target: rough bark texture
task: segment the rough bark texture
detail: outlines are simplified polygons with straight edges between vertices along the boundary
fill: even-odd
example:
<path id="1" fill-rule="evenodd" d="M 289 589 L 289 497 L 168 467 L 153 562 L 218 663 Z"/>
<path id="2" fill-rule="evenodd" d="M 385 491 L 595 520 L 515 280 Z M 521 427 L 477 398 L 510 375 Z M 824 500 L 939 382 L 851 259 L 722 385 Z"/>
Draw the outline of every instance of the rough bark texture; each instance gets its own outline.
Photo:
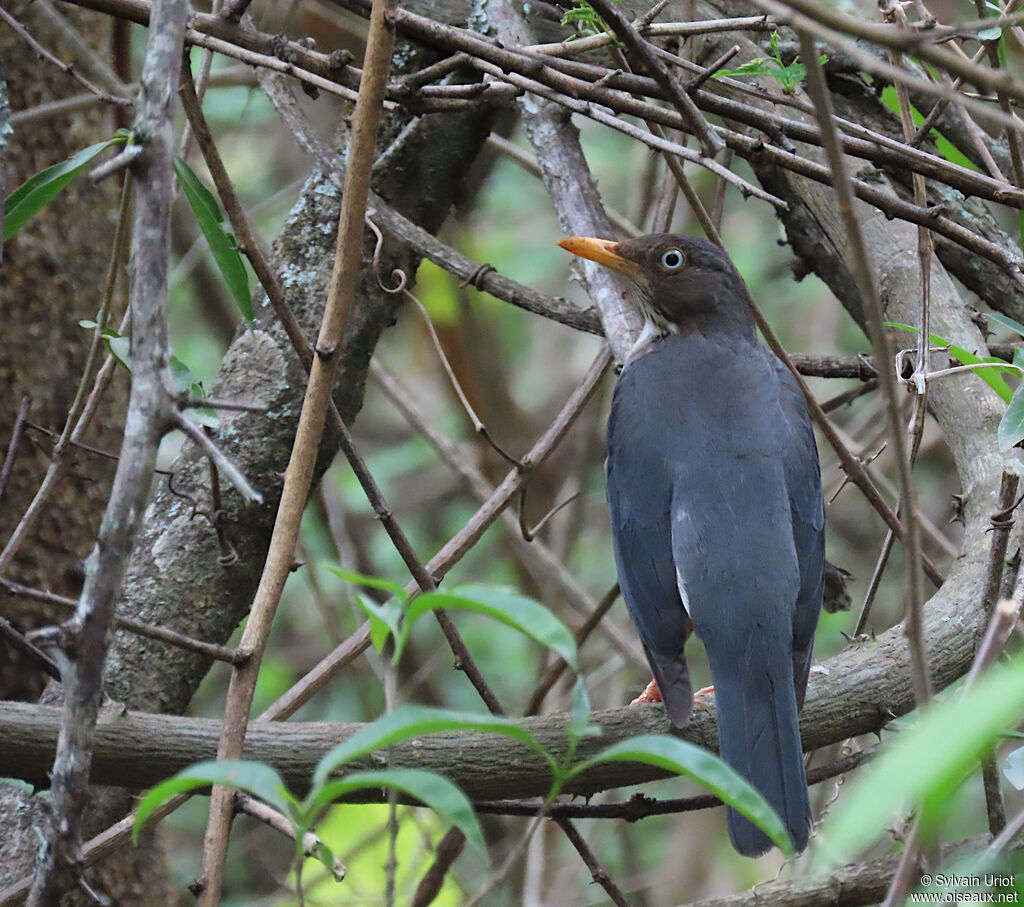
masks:
<path id="1" fill-rule="evenodd" d="M 158 484 L 124 580 L 120 611 L 207 640 L 225 641 L 247 611 L 261 571 L 302 398 L 306 376 L 265 299 L 257 299 L 255 326 L 240 330 L 225 357 L 211 394 L 217 398 L 241 400 L 267 407 L 266 416 L 225 412 L 215 440 L 264 496 L 263 505 L 246 504 L 225 486 L 224 505 L 235 517 L 225 530 L 241 556 L 236 566 L 220 567 L 216 539 L 210 526 L 191 518 L 191 504 L 169 492 L 165 479 Z M 373 188 L 406 216 L 434 233 L 460 193 L 460 186 L 489 129 L 489 113 L 468 116 L 427 116 L 413 122 L 397 114 L 383 128 Z M 315 338 L 332 264 L 341 194 L 330 179 L 316 169 L 308 180 L 275 247 L 274 263 L 292 308 L 308 335 Z M 108 693 L 132 708 L 175 713 L 183 711 L 210 664 L 196 655 L 119 632 L 110 651 L 107 674 Z M 352 420 L 361 405 L 367 365 L 382 330 L 396 319 L 398 298 L 381 292 L 370 277 L 362 282 L 349 322 L 335 396 L 342 417 Z M 209 475 L 206 459 L 188 444 L 174 465 L 176 490 L 208 503 Z M 35 840 L 6 838 L 0 849 L 0 882 L 21 878 L 30 864 Z M 112 794 L 93 805 L 93 828 L 119 817 L 128 804 L 124 796 Z M 407 249 L 390 243 L 382 259 L 382 274 L 398 266 L 414 275 L 418 259 Z M 24 820 L 24 804 L 14 797 L 10 812 L 0 811 L 0 826 Z M 326 468 L 337 449 L 328 437 L 321 448 L 320 469 Z"/>
<path id="2" fill-rule="evenodd" d="M 225 492 L 225 506 L 234 516 L 226 532 L 241 556 L 238 563 L 228 569 L 219 565 L 217 541 L 210 526 L 191 518 L 191 506 L 161 483 L 146 514 L 145 529 L 131 561 L 122 600 L 126 612 L 205 640 L 225 640 L 246 612 L 260 574 L 301 403 L 305 374 L 267 303 L 260 298 L 254 328 L 241 330 L 226 354 L 212 393 L 217 398 L 243 400 L 268 408 L 265 416 L 225 412 L 215 439 L 265 497 L 262 505 L 245 504 L 235 492 Z M 479 120 L 434 116 L 391 139 L 374 189 L 426 229 L 437 230 L 448 211 L 458 183 L 486 133 Z M 308 181 L 276 247 L 275 264 L 289 303 L 309 337 L 315 337 L 332 264 L 340 195 L 332 180 L 316 170 Z M 134 708 L 171 713 L 183 711 L 209 664 L 192 654 L 120 633 L 111 652 L 108 679 L 110 694 Z M 398 298 L 381 292 L 369 278 L 362 282 L 347 328 L 335 397 L 341 416 L 351 421 L 361 405 L 367 365 L 381 332 L 395 320 Z M 204 458 L 191 447 L 175 463 L 175 490 L 208 501 L 208 469 Z M 414 274 L 417 262 L 408 251 L 390 248 L 382 260 L 382 274 L 397 266 Z M 328 438 L 321 451 L 320 466 L 324 469 L 337 449 Z"/>
<path id="3" fill-rule="evenodd" d="M 0 347 L 0 445 L 6 448 L 22 395 L 32 396 L 30 420 L 60 431 L 84 367 L 90 336 L 77 322 L 95 316 L 99 305 L 117 212 L 117 181 L 97 185 L 77 180 L 5 244 L 0 283 L 0 318 L 6 339 Z M 76 597 L 82 582 L 82 560 L 90 552 L 113 472 L 110 461 L 80 454 L 12 566 L 11 578 Z M 112 134 L 114 121 L 107 109 L 96 107 L 88 111 L 35 121 L 13 129 L 5 162 L 8 193 L 33 174 Z M 0 55 L 6 69 L 12 112 L 81 92 L 81 85 L 35 55 L 9 28 L 0 29 Z M 47 468 L 49 441 L 30 432 L 19 446 L 11 479 L 0 505 L 0 546 L 7 540 L 35 492 Z M 128 382 L 119 374 L 86 441 L 104 449 L 117 450 Z M 34 697 L 41 690 L 41 679 L 0 643 L 0 693 L 6 698 Z M 0 607 L 7 618 L 28 623 L 39 622 L 40 606 L 0 591 Z M 109 38 L 109 21 L 95 14 L 77 13 L 72 20 L 97 47 Z M 16 3 L 10 11 L 31 27 L 28 3 Z"/>
<path id="4" fill-rule="evenodd" d="M 259 575 L 303 384 L 298 364 L 263 305 L 254 330 L 239 333 L 224 362 L 214 395 L 257 402 L 270 407 L 266 416 L 226 415 L 218 440 L 266 496 L 264 507 L 243 507 L 236 497 L 226 502 L 237 518 L 228 531 L 242 558 L 234 568 L 220 568 L 212 530 L 189 519 L 190 508 L 161 486 L 146 514 L 144 533 L 128 571 L 122 603 L 127 614 L 214 641 L 224 640 L 244 613 Z M 926 640 L 934 684 L 941 688 L 962 674 L 970 663 L 984 624 L 980 606 L 988 544 L 987 530 L 1004 464 L 994 440 L 999 414 L 995 400 L 975 376 L 955 376 L 934 384 L 930 404 L 953 454 L 965 495 L 965 546 L 946 583 L 925 607 Z M 855 644 L 814 672 L 802 723 L 805 745 L 813 747 L 877 728 L 914 705 L 904 636 L 898 626 L 871 642 Z M 477 118 L 429 117 L 406 129 L 397 121 L 388 136 L 375 189 L 427 228 L 437 228 L 478 145 L 485 124 Z M 312 332 L 322 307 L 337 214 L 337 193 L 331 182 L 313 173 L 276 248 L 276 265 L 301 322 Z M 791 203 L 784 222 L 794 250 L 817 271 L 856 318 L 860 305 L 844 258 L 847 247 L 830 188 L 753 163 L 765 187 Z M 182 712 L 207 666 L 191 655 L 120 635 L 113 650 L 108 678 L 112 695 L 142 711 Z M 492 796 L 542 793 L 544 775 L 506 743 L 470 736 L 457 742 L 440 736 L 416 750 L 478 779 L 474 794 Z M 915 229 L 860 206 L 889 319 L 915 321 L 919 283 Z M 343 415 L 350 419 L 359 408 L 366 363 L 381 331 L 394 315 L 394 299 L 365 286 L 354 314 L 336 399 Z M 983 349 L 983 342 L 941 264 L 933 263 L 933 328 L 969 349 Z M 133 760 L 108 764 L 105 746 L 127 740 L 135 727 L 140 746 L 158 742 L 168 720 L 132 716 L 102 728 L 96 766 L 126 781 Z M 643 731 L 669 730 L 660 708 L 635 708 L 596 715 L 605 729 L 604 741 Z M 303 725 L 265 731 L 253 725 L 253 747 L 264 736 L 300 782 L 317 752 L 295 752 Z M 180 459 L 178 487 L 206 501 L 206 464 L 190 449 Z M 684 735 L 705 744 L 713 741 L 713 716 L 698 711 Z M 45 743 L 40 712 L 18 746 L 33 747 L 37 773 Z M 189 760 L 202 752 L 200 738 L 149 751 L 143 762 L 180 750 Z M 559 717 L 532 724 L 555 749 L 560 745 Z M 445 15 L 436 7 L 424 11 L 443 19 L 465 21 L 466 11 L 456 5 Z M 324 747 L 345 732 L 336 725 L 316 729 Z M 0 855 L 0 878 L 13 878 L 24 870 Z M 705 5 L 702 15 L 737 14 L 739 4 L 723 2 L 718 10 Z M 866 115 L 878 102 L 865 96 L 856 105 Z M 618 776 L 588 781 L 595 787 L 625 781 Z M 800 153 L 819 160 L 820 150 L 800 145 Z M 761 51 L 741 39 L 747 58 Z M 471 11 L 477 22 L 486 22 L 485 8 Z M 633 781 L 654 776 L 630 769 Z M 399 254 L 396 264 L 409 265 L 408 257 Z"/>
<path id="5" fill-rule="evenodd" d="M 118 180 L 96 185 L 86 180 L 73 183 L 5 245 L 0 280 L 0 321 L 5 327 L 0 352 L 0 445 L 6 447 L 22 395 L 32 395 L 31 421 L 59 431 L 81 376 L 90 338 L 78 321 L 96 317 L 117 216 Z M 76 454 L 70 476 L 63 480 L 12 565 L 9 577 L 71 597 L 78 596 L 83 576 L 82 561 L 91 549 L 109 489 L 113 462 L 87 454 Z M 3 163 L 8 193 L 33 174 L 112 134 L 115 122 L 108 108 L 95 107 L 14 127 Z M 41 59 L 8 28 L 0 28 L 0 49 L 13 113 L 82 92 L 81 84 Z M 163 903 L 168 893 L 161 851 L 152 845 L 122 852 L 98 866 L 90 877 L 100 889 L 124 905 Z M 0 878 L 24 874 L 35 854 L 40 816 L 13 788 L 0 785 Z M 36 490 L 48 466 L 49 440 L 30 433 L 20 444 L 10 482 L 0 503 L 0 545 L 6 542 Z M 84 441 L 102 449 L 118 450 L 127 392 L 126 374 L 117 374 Z M 0 694 L 5 698 L 36 698 L 45 678 L 0 642 Z M 65 615 L 0 592 L 2 614 L 26 626 L 60 621 Z M 68 19 L 93 48 L 104 50 L 110 41 L 110 20 L 98 15 L 65 8 Z M 55 49 L 30 3 L 15 3 L 6 8 L 48 46 Z"/>

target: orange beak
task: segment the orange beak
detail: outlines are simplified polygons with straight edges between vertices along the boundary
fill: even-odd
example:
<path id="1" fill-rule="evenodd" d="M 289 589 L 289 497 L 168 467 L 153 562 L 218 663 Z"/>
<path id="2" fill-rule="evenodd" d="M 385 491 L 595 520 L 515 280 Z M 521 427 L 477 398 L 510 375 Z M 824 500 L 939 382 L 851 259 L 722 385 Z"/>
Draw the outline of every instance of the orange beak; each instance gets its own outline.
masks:
<path id="1" fill-rule="evenodd" d="M 567 238 L 559 241 L 558 245 L 572 254 L 591 260 L 615 270 L 631 278 L 637 278 L 640 273 L 640 267 L 636 263 L 618 254 L 615 250 L 619 246 L 618 241 L 576 236 Z"/>

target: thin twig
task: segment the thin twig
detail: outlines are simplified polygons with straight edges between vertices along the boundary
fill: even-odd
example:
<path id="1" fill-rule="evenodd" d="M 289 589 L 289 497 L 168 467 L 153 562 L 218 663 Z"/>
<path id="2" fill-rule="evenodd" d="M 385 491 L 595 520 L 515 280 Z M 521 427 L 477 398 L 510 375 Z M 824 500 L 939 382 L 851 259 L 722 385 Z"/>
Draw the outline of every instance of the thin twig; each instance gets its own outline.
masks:
<path id="1" fill-rule="evenodd" d="M 686 121 L 707 156 L 711 159 L 726 147 L 724 141 L 718 136 L 697 107 L 687 90 L 656 55 L 648 43 L 609 0 L 592 0 L 591 5 L 628 49 L 641 60 L 648 72 L 666 92 L 670 100 Z"/>
<path id="2" fill-rule="evenodd" d="M 587 867 L 591 874 L 592 879 L 604 889 L 612 903 L 619 907 L 630 907 L 621 891 L 597 859 L 587 843 L 570 819 L 560 816 L 554 819 L 555 823 L 560 827 Z"/>
<path id="3" fill-rule="evenodd" d="M 423 413 L 409 390 L 375 357 L 370 366 L 370 375 L 409 423 L 417 430 L 483 506 L 488 507 L 495 500 L 496 490 L 477 468 L 460 455 L 456 445 L 439 431 Z M 540 539 L 528 544 L 523 539 L 515 517 L 503 510 L 499 516 L 509 530 L 509 543 L 524 566 L 539 582 L 550 585 L 557 595 L 588 621 L 600 606 L 579 585 L 553 552 Z M 627 663 L 646 670 L 646 660 L 635 644 L 614 624 L 603 622 L 596 626 Z M 531 475 L 524 475 L 516 490 L 516 494 L 527 484 Z"/>
<path id="4" fill-rule="evenodd" d="M 279 282 L 270 267 L 262 246 L 252 231 L 213 139 L 192 86 L 190 75 L 186 72 L 181 91 L 183 105 L 233 228 L 290 342 L 307 372 L 312 366 L 313 351 L 285 298 Z M 431 591 L 437 587 L 434 578 L 419 558 L 362 457 L 333 400 L 328 400 L 327 423 L 355 474 L 374 511 L 421 591 Z M 487 683 L 452 620 L 442 608 L 433 612 L 455 657 L 456 663 L 477 691 L 492 714 L 505 714 L 496 696 Z"/>
<path id="5" fill-rule="evenodd" d="M 444 835 L 435 850 L 434 860 L 420 881 L 409 907 L 429 907 L 440 891 L 447 873 L 464 848 L 466 841 L 465 837 L 459 829 L 453 826 Z"/>
<path id="6" fill-rule="evenodd" d="M 0 613 L 0 637 L 13 649 L 17 651 L 34 663 L 53 679 L 59 682 L 61 678 L 60 669 L 56 662 L 35 645 L 13 626 L 4 616 Z"/>
<path id="7" fill-rule="evenodd" d="M 904 532 L 902 539 L 906 551 L 907 599 L 905 630 L 910 650 L 915 693 L 918 704 L 924 704 L 932 697 L 926 650 L 921 625 L 921 609 L 924 599 L 924 587 L 921 567 L 923 555 L 916 511 L 916 494 L 899 406 L 897 381 L 889 364 L 892 360 L 891 347 L 885 330 L 882 307 L 860 225 L 846 162 L 834 124 L 831 100 L 812 37 L 805 32 L 800 32 L 801 57 L 807 67 L 807 89 L 815 105 L 818 120 L 838 196 L 838 206 L 845 225 L 851 254 L 853 275 L 862 299 L 870 337 L 877 361 L 887 365 L 879 370 L 879 383 L 886 405 L 890 441 L 897 467 Z M 922 338 L 922 345 L 927 346 L 927 338 Z"/>
<path id="8" fill-rule="evenodd" d="M 76 80 L 97 98 L 104 102 L 122 107 L 130 106 L 132 102 L 126 98 L 113 95 L 99 87 L 79 72 L 73 65 L 65 63 L 36 41 L 27 28 L 6 10 L 0 6 L 0 18 L 24 41 L 42 58 L 57 66 L 66 74 Z"/>
<path id="9" fill-rule="evenodd" d="M 132 618 L 115 615 L 112 622 L 114 627 L 138 636 L 155 640 L 189 651 L 214 660 L 235 664 L 241 662 L 241 657 L 236 650 L 229 647 L 194 639 L 171 629 L 142 622 Z M 4 578 L 0 578 L 0 586 L 11 594 L 38 601 L 70 611 L 74 611 L 79 603 L 74 599 L 30 587 Z"/>
<path id="10" fill-rule="evenodd" d="M 394 26 L 391 20 L 395 0 L 377 0 L 373 9 L 362 81 L 353 119 L 334 268 L 313 361 L 265 566 L 239 647 L 250 659 L 233 672 L 229 686 L 218 756 L 220 760 L 239 758 L 241 754 L 249 713 L 266 641 L 292 562 L 302 514 L 308 494 L 336 371 L 341 359 L 340 350 L 350 307 L 361 270 L 362 238 L 376 137 L 390 62 Z M 212 792 L 199 886 L 199 907 L 213 907 L 220 902 L 232 813 L 230 791 L 216 786 Z"/>
<path id="11" fill-rule="evenodd" d="M 533 836 L 543 823 L 546 817 L 549 804 L 545 802 L 514 846 L 510 850 L 502 864 L 493 872 L 486 882 L 475 895 L 465 902 L 464 907 L 477 907 L 487 903 L 486 899 L 497 886 L 509 873 L 522 856 Z"/>
<path id="12" fill-rule="evenodd" d="M 134 223 L 135 248 L 131 330 L 133 357 L 132 383 L 121 456 L 93 555 L 88 560 L 85 582 L 75 620 L 73 655 L 63 673 L 65 710 L 60 741 L 52 770 L 51 811 L 46 831 L 46 843 L 36 867 L 29 903 L 30 907 L 46 907 L 59 901 L 77 882 L 80 873 L 82 817 L 86 803 L 93 737 L 102 695 L 102 677 L 110 625 L 123 574 L 147 502 L 159 440 L 172 423 L 174 404 L 163 382 L 163 368 L 168 360 L 165 317 L 172 189 L 172 103 L 179 71 L 188 5 L 182 0 L 161 0 L 154 7 L 141 82 L 143 86 L 134 129 L 145 152 L 145 172 L 135 178 L 139 198 Z"/>
<path id="13" fill-rule="evenodd" d="M 524 715 L 534 715 L 538 713 L 545 697 L 568 667 L 568 663 L 559 657 L 548 669 L 535 688 L 524 711 Z M 602 598 L 593 612 L 574 634 L 577 650 L 581 647 L 614 604 L 620 595 L 620 587 L 616 582 Z"/>
<path id="14" fill-rule="evenodd" d="M 244 793 L 236 792 L 234 799 L 234 805 L 237 810 L 258 820 L 295 842 L 295 828 L 287 817 L 266 804 Z M 317 859 L 322 861 L 328 852 L 322 840 L 314 832 L 308 831 L 302 834 L 302 852 L 305 857 Z M 335 881 L 342 882 L 346 876 L 348 871 L 344 863 L 335 856 L 331 861 L 330 872 Z"/>
<path id="15" fill-rule="evenodd" d="M 522 485 L 547 458 L 562 439 L 592 395 L 598 383 L 612 361 L 610 351 L 605 347 L 594 360 L 581 384 L 570 395 L 554 420 L 523 459 L 524 466 L 512 469 L 471 518 L 426 565 L 427 572 L 439 579 L 473 547 L 482 535 L 505 510 Z M 277 718 L 280 711 L 290 715 L 325 686 L 338 672 L 370 646 L 369 623 L 365 622 L 346 640 L 325 657 L 275 703 L 271 717 Z M 407 586 L 406 590 L 410 593 L 416 590 Z"/>
<path id="16" fill-rule="evenodd" d="M 982 600 L 982 606 L 985 614 L 991 615 L 998 600 L 1005 564 L 1009 537 L 1014 525 L 1014 514 L 1016 507 L 1019 479 L 1016 474 L 1003 471 L 998 500 L 999 510 L 991 515 L 991 543 Z"/>
<path id="17" fill-rule="evenodd" d="M 1000 774 L 995 755 L 994 750 L 982 760 L 982 780 L 986 803 L 986 810 L 990 832 L 994 838 L 998 836 L 1006 826 L 1006 818 L 1005 805 L 1002 794 Z"/>
<path id="18" fill-rule="evenodd" d="M 262 496 L 250 483 L 238 467 L 220 449 L 210 438 L 202 428 L 178 411 L 175 423 L 189 439 L 193 441 L 218 469 L 222 471 L 229 480 L 246 500 L 262 504 Z"/>
<path id="19" fill-rule="evenodd" d="M 655 799 L 638 792 L 627 800 L 599 803 L 585 803 L 563 802 L 552 805 L 548 812 L 549 818 L 620 820 L 632 823 L 651 816 L 676 814 L 714 808 L 724 805 L 721 799 L 711 794 L 701 794 L 690 797 Z M 850 772 L 873 756 L 874 750 L 862 750 L 842 757 L 833 762 L 810 768 L 807 773 L 808 785 L 814 785 Z M 541 807 L 542 801 L 535 799 L 497 800 L 474 803 L 474 809 L 480 814 L 534 816 Z"/>
<path id="20" fill-rule="evenodd" d="M 95 412 L 100 396 L 107 385 L 112 366 L 101 369 L 94 379 L 92 372 L 101 349 L 103 333 L 107 326 L 114 299 L 118 276 L 123 262 L 127 255 L 131 228 L 132 180 L 127 178 L 122 188 L 118 219 L 97 318 L 80 381 L 64 425 L 51 453 L 47 471 L 31 502 L 0 553 L 0 576 L 6 573 L 22 544 L 42 514 L 46 504 L 67 470 L 66 451 L 68 446 L 79 443 Z M 91 392 L 87 396 L 86 389 L 91 380 L 93 384 Z"/>
<path id="21" fill-rule="evenodd" d="M 22 397 L 12 429 L 7 449 L 0 472 L 0 498 L 2 498 L 10 479 L 19 446 L 31 406 L 32 398 L 27 394 Z"/>

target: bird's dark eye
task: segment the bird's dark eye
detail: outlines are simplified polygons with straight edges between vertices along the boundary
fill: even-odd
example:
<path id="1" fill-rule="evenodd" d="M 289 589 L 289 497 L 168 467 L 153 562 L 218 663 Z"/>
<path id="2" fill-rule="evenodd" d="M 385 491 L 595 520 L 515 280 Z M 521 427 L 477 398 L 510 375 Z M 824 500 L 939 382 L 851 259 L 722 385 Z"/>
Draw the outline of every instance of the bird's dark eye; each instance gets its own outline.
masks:
<path id="1" fill-rule="evenodd" d="M 667 271 L 674 271 L 679 270 L 686 262 L 683 254 L 679 249 L 671 248 L 662 253 L 660 257 L 660 263 L 663 269 Z"/>

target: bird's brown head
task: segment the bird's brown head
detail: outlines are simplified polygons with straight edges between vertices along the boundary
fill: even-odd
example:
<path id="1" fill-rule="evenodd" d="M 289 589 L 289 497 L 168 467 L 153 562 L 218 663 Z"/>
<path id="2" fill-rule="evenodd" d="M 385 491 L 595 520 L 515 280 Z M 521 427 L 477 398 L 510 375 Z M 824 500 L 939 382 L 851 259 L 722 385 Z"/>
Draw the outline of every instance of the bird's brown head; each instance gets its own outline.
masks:
<path id="1" fill-rule="evenodd" d="M 560 246 L 573 254 L 595 261 L 627 276 L 638 288 L 638 308 L 659 330 L 675 332 L 721 324 L 740 325 L 753 330 L 742 281 L 729 259 L 719 248 L 703 239 L 677 234 L 651 234 L 621 242 L 584 237 L 570 237 L 559 242 Z"/>

